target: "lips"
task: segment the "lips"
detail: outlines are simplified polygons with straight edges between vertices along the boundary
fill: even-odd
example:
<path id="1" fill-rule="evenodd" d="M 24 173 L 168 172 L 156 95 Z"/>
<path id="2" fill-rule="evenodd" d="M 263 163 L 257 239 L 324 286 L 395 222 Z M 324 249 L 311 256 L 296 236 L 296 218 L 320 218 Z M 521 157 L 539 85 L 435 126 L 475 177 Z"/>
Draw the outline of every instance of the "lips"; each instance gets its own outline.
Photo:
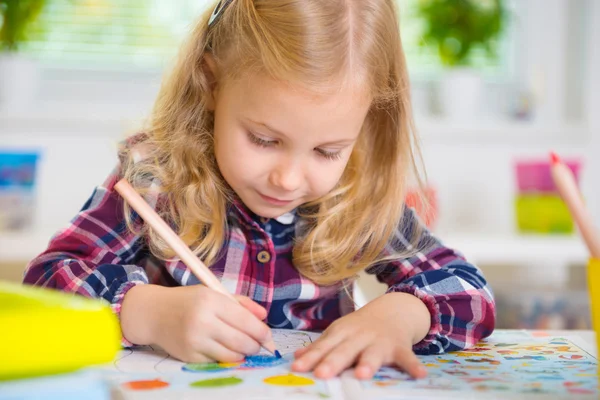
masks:
<path id="1" fill-rule="evenodd" d="M 265 194 L 259 193 L 260 197 L 265 201 L 270 204 L 278 206 L 282 206 L 287 205 L 293 202 L 295 200 L 288 200 L 276 198 L 264 195 Z"/>

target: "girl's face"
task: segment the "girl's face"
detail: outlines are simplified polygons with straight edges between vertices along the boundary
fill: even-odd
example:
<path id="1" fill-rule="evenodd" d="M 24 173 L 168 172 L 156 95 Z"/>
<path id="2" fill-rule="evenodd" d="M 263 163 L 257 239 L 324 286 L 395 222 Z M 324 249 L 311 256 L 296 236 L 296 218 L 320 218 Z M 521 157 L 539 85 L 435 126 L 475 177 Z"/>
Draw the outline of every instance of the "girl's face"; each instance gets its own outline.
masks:
<path id="1" fill-rule="evenodd" d="M 361 129 L 370 105 L 370 99 L 366 92 L 349 85 L 330 95 L 318 95 L 263 77 L 257 77 L 234 80 L 218 87 L 214 94 L 215 125 L 214 129 L 216 158 L 223 177 L 250 210 L 262 217 L 275 218 L 328 193 L 338 182 L 346 166 Z"/>

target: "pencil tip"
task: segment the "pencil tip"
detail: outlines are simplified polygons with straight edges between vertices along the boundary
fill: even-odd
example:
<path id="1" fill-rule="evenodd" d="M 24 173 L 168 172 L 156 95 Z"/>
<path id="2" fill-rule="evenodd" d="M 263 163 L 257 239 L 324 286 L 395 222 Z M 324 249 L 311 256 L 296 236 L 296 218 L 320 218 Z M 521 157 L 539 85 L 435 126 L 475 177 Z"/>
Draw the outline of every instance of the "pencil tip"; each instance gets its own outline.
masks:
<path id="1" fill-rule="evenodd" d="M 278 359 L 282 358 L 282 357 L 279 351 L 277 350 L 276 349 L 274 353 L 276 358 Z"/>
<path id="2" fill-rule="evenodd" d="M 551 151 L 550 154 L 551 161 L 553 165 L 555 165 L 561 163 L 561 160 L 559 156 L 553 151 Z"/>

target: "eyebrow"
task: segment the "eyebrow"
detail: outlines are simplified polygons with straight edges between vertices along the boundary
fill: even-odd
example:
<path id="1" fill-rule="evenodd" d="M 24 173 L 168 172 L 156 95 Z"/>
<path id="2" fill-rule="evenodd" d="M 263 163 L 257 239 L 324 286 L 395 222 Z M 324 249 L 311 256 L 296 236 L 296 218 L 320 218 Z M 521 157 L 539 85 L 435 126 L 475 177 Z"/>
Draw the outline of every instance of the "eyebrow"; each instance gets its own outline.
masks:
<path id="1" fill-rule="evenodd" d="M 284 137 L 289 138 L 289 136 L 282 132 L 273 128 L 266 124 L 247 119 L 247 121 L 254 125 L 256 125 L 266 129 L 271 132 Z M 331 145 L 346 145 L 346 146 L 354 142 L 357 139 L 343 139 L 335 141 L 320 144 L 318 147 L 326 146 Z"/>

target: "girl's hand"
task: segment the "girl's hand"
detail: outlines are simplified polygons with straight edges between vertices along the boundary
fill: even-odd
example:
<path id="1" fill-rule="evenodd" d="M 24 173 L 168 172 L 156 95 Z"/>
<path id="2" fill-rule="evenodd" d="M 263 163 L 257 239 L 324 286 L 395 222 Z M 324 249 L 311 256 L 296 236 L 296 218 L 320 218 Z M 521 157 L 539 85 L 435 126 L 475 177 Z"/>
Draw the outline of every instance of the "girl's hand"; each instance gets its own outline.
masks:
<path id="1" fill-rule="evenodd" d="M 246 297 L 238 297 L 240 305 L 225 296 L 202 285 L 169 288 L 152 285 L 141 285 L 130 289 L 125 296 L 121 312 L 121 324 L 124 336 L 130 341 L 137 344 L 157 344 L 171 355 L 185 362 L 199 363 L 216 360 L 226 362 L 241 361 L 245 355 L 258 353 L 262 343 L 271 338 L 271 331 L 263 321 L 267 314 L 265 309 Z"/>
<path id="2" fill-rule="evenodd" d="M 382 365 L 395 364 L 416 379 L 426 377 L 426 371 L 412 350 L 412 345 L 421 341 L 430 329 L 430 314 L 424 303 L 414 296 L 404 293 L 390 293 L 380 297 L 362 308 L 334 322 L 319 339 L 309 346 L 296 352 L 296 359 L 291 368 L 299 373 L 313 370 L 316 377 L 324 379 L 333 377 L 355 364 L 355 376 L 360 379 L 371 379 Z"/>

